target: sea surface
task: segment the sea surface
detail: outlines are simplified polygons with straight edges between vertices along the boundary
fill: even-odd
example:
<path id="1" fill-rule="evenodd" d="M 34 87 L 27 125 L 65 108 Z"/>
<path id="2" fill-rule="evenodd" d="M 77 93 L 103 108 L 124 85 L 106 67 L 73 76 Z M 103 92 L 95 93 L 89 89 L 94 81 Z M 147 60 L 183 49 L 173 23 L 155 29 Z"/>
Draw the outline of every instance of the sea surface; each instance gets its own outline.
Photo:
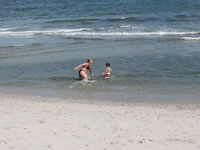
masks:
<path id="1" fill-rule="evenodd" d="M 132 102 L 186 103 L 200 103 L 200 0 L 19 0 L 0 0 L 0 93 L 35 95 L 53 97 L 60 97 L 75 100 L 86 100 Z M 74 67 L 86 61 L 88 57 L 94 60 L 92 67 L 94 75 L 88 82 L 79 81 L 78 71 L 74 71 Z M 105 80 L 102 75 L 105 69 L 105 62 L 109 62 L 113 71 L 113 76 L 110 80 Z"/>

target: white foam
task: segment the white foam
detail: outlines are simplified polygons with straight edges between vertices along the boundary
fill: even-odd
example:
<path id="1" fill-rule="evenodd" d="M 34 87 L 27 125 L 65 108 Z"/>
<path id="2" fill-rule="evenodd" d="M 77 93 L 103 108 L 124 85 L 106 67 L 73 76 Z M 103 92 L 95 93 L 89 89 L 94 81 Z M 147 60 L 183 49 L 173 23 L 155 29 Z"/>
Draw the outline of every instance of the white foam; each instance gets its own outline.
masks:
<path id="1" fill-rule="evenodd" d="M 72 83 L 73 84 L 69 86 L 69 89 L 72 89 L 76 87 L 85 86 L 90 86 L 90 84 L 93 84 L 97 82 L 94 80 L 79 80 L 81 81 L 76 81 Z"/>
<path id="2" fill-rule="evenodd" d="M 7 31 L 13 29 L 11 28 L 1 28 L 0 31 Z"/>
<path id="3" fill-rule="evenodd" d="M 187 40 L 200 40 L 200 37 L 183 37 L 180 39 Z"/>
<path id="4" fill-rule="evenodd" d="M 199 34 L 200 32 L 194 31 L 182 32 L 164 31 L 146 32 L 122 32 L 118 31 L 106 32 L 96 32 L 89 28 L 82 28 L 78 29 L 62 29 L 46 30 L 42 30 L 24 31 L 6 31 L 0 32 L 0 36 L 33 36 L 42 34 L 43 35 L 50 35 L 73 36 L 91 36 L 98 37 L 107 36 L 105 37 L 114 36 L 157 36 L 176 35 L 190 35 Z M 190 39 L 192 39 L 191 37 Z"/>
<path id="5" fill-rule="evenodd" d="M 20 44 L 18 45 L 14 45 L 17 47 L 27 46 L 24 44 Z"/>
<path id="6" fill-rule="evenodd" d="M 128 17 L 121 17 L 118 19 L 124 20 L 124 19 L 128 19 Z M 115 18 L 117 19 L 119 18 Z"/>
<path id="7" fill-rule="evenodd" d="M 132 26 L 130 25 L 122 25 L 119 27 L 124 28 L 130 28 Z"/>
<path id="8" fill-rule="evenodd" d="M 123 36 L 127 37 L 128 36 L 158 36 L 175 35 L 191 35 L 200 33 L 198 32 L 161 32 L 157 31 L 159 32 L 73 32 L 65 33 L 67 32 L 57 33 L 49 32 L 48 34 L 62 35 L 71 36 L 91 36 L 95 37 L 100 36 L 100 37 L 105 36 L 107 37 L 112 36 L 112 37 L 115 36 L 121 36 L 119 37 Z"/>

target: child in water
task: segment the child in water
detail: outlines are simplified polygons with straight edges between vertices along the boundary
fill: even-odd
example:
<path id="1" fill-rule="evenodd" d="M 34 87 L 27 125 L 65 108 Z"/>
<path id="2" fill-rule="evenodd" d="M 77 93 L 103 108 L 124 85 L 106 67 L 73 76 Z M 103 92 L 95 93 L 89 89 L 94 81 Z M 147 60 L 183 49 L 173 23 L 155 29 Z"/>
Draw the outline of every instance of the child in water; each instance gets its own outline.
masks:
<path id="1" fill-rule="evenodd" d="M 106 69 L 104 73 L 103 72 L 104 78 L 110 78 L 112 75 L 112 70 L 110 66 L 110 63 L 106 63 Z"/>

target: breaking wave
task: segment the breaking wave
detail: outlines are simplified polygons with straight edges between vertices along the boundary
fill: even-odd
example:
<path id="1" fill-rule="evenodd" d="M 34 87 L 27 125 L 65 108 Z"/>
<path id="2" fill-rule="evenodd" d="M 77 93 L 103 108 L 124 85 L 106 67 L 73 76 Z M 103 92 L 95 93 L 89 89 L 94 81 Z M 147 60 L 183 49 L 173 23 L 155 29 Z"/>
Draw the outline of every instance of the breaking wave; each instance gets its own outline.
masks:
<path id="1" fill-rule="evenodd" d="M 55 36 L 61 36 L 75 38 L 75 37 L 88 38 L 88 37 L 93 38 L 97 38 L 110 37 L 114 38 L 121 37 L 119 38 L 128 37 L 135 37 L 140 36 L 144 37 L 155 36 L 188 36 L 192 36 L 200 34 L 200 32 L 196 31 L 155 31 L 151 32 L 141 31 L 125 31 L 117 29 L 115 30 L 107 30 L 106 32 L 106 29 L 102 30 L 96 30 L 89 28 L 79 28 L 77 29 L 55 29 L 49 30 L 51 29 L 45 30 L 40 30 L 20 31 L 14 31 L 6 29 L 5 30 L 1 29 L 0 30 L 0 36 L 11 36 L 16 37 L 14 36 L 21 37 L 29 37 L 42 35 Z M 181 37 L 182 39 L 187 40 L 199 40 L 200 38 L 198 37 Z"/>
<path id="2" fill-rule="evenodd" d="M 195 40 L 193 41 L 197 40 L 200 40 L 200 37 L 183 37 L 179 39 L 182 40 L 189 40 L 187 41 Z"/>

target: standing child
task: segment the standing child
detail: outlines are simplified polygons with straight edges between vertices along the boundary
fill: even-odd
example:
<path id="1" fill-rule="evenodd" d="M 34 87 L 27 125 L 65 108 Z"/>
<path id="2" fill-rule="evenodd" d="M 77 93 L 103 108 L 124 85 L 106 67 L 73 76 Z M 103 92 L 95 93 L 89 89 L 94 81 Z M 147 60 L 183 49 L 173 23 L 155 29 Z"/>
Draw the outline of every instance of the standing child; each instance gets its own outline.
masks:
<path id="1" fill-rule="evenodd" d="M 104 73 L 103 74 L 105 79 L 110 78 L 111 78 L 112 74 L 112 70 L 110 66 L 110 63 L 106 63 L 106 69 Z"/>

